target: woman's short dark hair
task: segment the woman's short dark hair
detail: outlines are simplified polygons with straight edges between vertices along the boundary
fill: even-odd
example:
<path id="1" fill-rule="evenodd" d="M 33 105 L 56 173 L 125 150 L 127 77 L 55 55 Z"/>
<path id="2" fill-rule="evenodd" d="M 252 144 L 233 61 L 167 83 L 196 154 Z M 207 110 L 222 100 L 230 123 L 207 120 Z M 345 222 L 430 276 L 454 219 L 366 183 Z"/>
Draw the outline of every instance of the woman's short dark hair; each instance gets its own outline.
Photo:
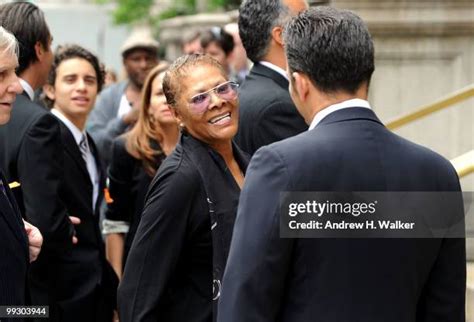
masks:
<path id="1" fill-rule="evenodd" d="M 83 59 L 87 61 L 91 64 L 95 71 L 97 79 L 98 91 L 99 93 L 103 87 L 105 76 L 105 70 L 103 65 L 101 64 L 96 56 L 86 49 L 78 45 L 69 45 L 59 46 L 56 50 L 54 56 L 53 62 L 48 76 L 47 84 L 54 86 L 57 75 L 57 70 L 59 66 L 62 62 L 70 59 L 77 58 Z M 50 107 L 55 103 L 47 97 L 45 97 L 46 104 Z"/>
<path id="2" fill-rule="evenodd" d="M 49 50 L 49 42 L 51 38 L 50 32 L 45 20 L 43 12 L 35 5 L 29 2 L 13 2 L 0 5 L 0 25 L 13 34 L 19 42 L 19 66 L 16 73 L 20 74 L 25 70 L 33 63 L 37 61 L 35 46 L 39 41 L 45 50 Z"/>
<path id="3" fill-rule="evenodd" d="M 369 83 L 374 69 L 374 46 L 369 32 L 365 24 L 360 17 L 350 11 L 320 6 L 304 11 L 290 21 L 286 26 L 284 32 L 285 49 L 289 68 L 291 72 L 301 72 L 309 76 L 312 82 L 318 89 L 327 92 L 345 91 L 354 94 L 363 83 Z"/>
<path id="4" fill-rule="evenodd" d="M 209 55 L 201 54 L 190 54 L 188 55 L 184 55 L 175 60 L 169 68 L 164 77 L 162 87 L 163 85 L 163 91 L 169 106 L 175 108 L 177 100 L 181 90 L 182 79 L 186 77 L 189 73 L 189 68 L 197 65 L 206 64 L 215 67 L 221 71 L 223 75 L 228 75 L 220 63 Z"/>
<path id="5" fill-rule="evenodd" d="M 231 53 L 234 47 L 234 42 L 233 37 L 222 28 L 217 26 L 209 29 L 203 32 L 200 39 L 202 49 L 205 49 L 212 43 L 214 42 L 224 51 L 227 57 Z"/>

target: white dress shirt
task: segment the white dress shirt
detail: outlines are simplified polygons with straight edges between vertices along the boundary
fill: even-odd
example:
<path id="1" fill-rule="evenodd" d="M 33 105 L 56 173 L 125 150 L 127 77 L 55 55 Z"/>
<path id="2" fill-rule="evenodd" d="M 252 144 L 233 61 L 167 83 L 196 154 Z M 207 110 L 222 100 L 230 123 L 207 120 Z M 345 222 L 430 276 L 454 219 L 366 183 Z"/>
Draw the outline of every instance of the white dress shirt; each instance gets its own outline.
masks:
<path id="1" fill-rule="evenodd" d="M 23 89 L 27 94 L 32 101 L 34 100 L 34 96 L 35 96 L 34 90 L 28 82 L 20 78 L 19 77 L 19 81 Z"/>
<path id="2" fill-rule="evenodd" d="M 87 160 L 86 164 L 90 179 L 92 183 L 93 187 L 92 209 L 95 211 L 95 206 L 98 198 L 99 192 L 99 179 L 97 165 L 96 161 L 91 151 L 87 142 Z M 63 114 L 55 108 L 50 111 L 65 124 L 72 134 L 79 148 L 80 143 L 84 134 L 87 137 L 86 132 L 79 129 Z"/>
<path id="3" fill-rule="evenodd" d="M 121 98 L 119 108 L 117 113 L 117 117 L 120 118 L 122 118 L 125 114 L 129 113 L 132 109 L 132 107 L 125 94 L 123 94 Z"/>
<path id="4" fill-rule="evenodd" d="M 343 101 L 343 102 L 331 105 L 323 109 L 316 114 L 312 121 L 308 130 L 311 130 L 315 128 L 325 117 L 334 112 L 342 109 L 354 107 L 361 107 L 371 109 L 369 102 L 365 100 L 359 99 L 351 99 L 349 100 Z"/>
<path id="5" fill-rule="evenodd" d="M 286 79 L 289 80 L 286 71 L 278 66 L 275 65 L 269 62 L 265 61 L 260 61 L 259 63 L 273 70 L 281 75 Z"/>

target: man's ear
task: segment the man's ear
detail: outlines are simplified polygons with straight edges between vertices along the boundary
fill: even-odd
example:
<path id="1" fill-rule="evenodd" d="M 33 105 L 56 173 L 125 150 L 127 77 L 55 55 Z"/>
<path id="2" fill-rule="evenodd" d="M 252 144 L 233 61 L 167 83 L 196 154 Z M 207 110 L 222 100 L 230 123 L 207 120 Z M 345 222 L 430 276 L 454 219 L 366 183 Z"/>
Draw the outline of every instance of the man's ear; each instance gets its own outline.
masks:
<path id="1" fill-rule="evenodd" d="M 310 86 L 310 81 L 307 76 L 301 73 L 297 72 L 293 72 L 291 75 L 293 79 L 293 84 L 295 91 L 298 96 L 298 97 L 301 102 L 305 102 L 306 101 L 309 94 Z"/>
<path id="2" fill-rule="evenodd" d="M 283 27 L 279 26 L 277 26 L 272 29 L 271 33 L 273 40 L 279 44 L 281 46 L 283 46 L 283 39 L 282 35 L 283 31 Z"/>
<path id="3" fill-rule="evenodd" d="M 50 100 L 54 101 L 55 99 L 55 91 L 53 86 L 49 84 L 47 84 L 43 86 L 43 91 Z"/>
<path id="4" fill-rule="evenodd" d="M 40 41 L 37 41 L 34 46 L 35 50 L 36 56 L 39 62 L 42 62 L 44 58 L 46 50 L 43 45 Z"/>

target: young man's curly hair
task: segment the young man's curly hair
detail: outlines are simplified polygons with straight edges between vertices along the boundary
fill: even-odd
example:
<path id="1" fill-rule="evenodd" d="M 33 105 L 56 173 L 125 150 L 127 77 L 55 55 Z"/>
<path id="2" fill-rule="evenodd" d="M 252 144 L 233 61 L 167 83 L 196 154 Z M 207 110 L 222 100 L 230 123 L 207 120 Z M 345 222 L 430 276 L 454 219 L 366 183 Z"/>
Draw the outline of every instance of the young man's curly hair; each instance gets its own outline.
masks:
<path id="1" fill-rule="evenodd" d="M 57 69 L 62 62 L 71 59 L 76 58 L 80 58 L 85 60 L 89 62 L 93 67 L 96 73 L 98 89 L 99 93 L 103 87 L 105 78 L 105 69 L 96 56 L 86 49 L 78 45 L 64 45 L 57 48 L 55 52 L 53 61 L 48 77 L 47 83 L 52 86 L 54 86 L 57 75 Z M 51 100 L 45 95 L 44 100 L 46 104 L 49 108 L 52 108 L 55 102 Z"/>

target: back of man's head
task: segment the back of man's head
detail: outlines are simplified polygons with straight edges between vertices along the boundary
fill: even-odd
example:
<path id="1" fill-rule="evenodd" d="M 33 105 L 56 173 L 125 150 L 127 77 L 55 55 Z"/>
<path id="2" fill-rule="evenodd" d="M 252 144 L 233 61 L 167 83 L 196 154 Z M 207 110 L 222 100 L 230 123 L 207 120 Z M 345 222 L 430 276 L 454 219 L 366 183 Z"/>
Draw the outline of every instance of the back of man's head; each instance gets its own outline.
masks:
<path id="1" fill-rule="evenodd" d="M 244 0 L 239 9 L 239 19 L 238 23 L 239 29 L 239 34 L 248 57 L 254 63 L 262 60 L 267 53 L 272 36 L 271 34 L 273 27 L 284 24 L 290 15 L 290 9 L 280 0 Z"/>
<path id="2" fill-rule="evenodd" d="M 371 37 L 365 24 L 358 16 L 350 11 L 321 6 L 307 10 L 291 20 L 285 27 L 284 36 L 285 48 L 290 72 L 300 72 L 307 75 L 318 89 L 325 92 L 343 91 L 353 94 L 364 84 L 368 84 L 374 69 L 374 49 Z"/>
<path id="3" fill-rule="evenodd" d="M 39 42 L 45 50 L 49 49 L 50 32 L 45 20 L 43 12 L 34 4 L 27 2 L 12 2 L 0 5 L 0 25 L 12 33 L 17 38 L 19 45 L 19 66 L 16 73 L 20 74 L 25 70 L 33 63 L 37 61 L 35 48 L 35 44 Z"/>

